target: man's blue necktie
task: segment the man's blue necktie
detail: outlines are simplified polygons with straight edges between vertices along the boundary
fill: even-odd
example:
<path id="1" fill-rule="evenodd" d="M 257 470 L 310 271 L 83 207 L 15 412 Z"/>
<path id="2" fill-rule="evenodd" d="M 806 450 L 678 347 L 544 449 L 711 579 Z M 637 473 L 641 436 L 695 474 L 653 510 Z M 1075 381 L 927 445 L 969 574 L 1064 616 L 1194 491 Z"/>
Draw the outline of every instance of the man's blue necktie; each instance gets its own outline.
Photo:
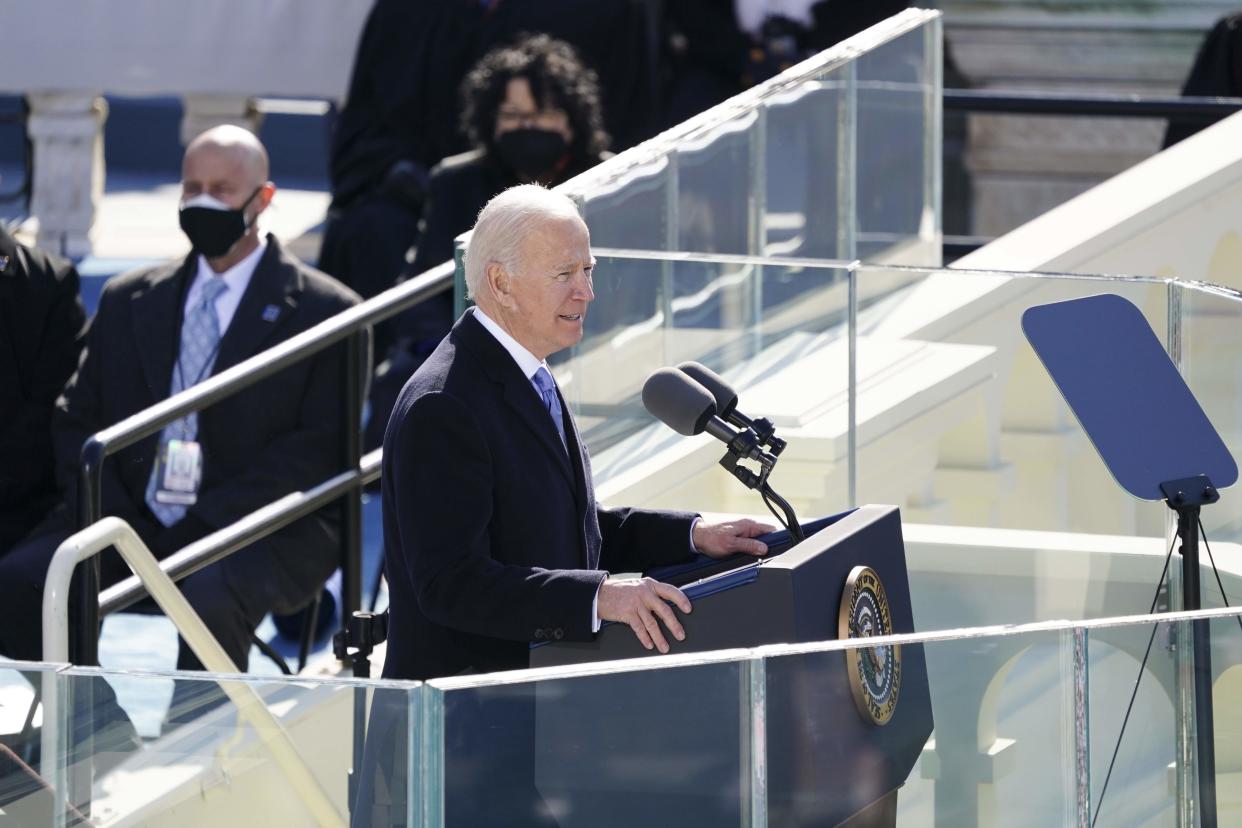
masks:
<path id="1" fill-rule="evenodd" d="M 567 448 L 567 442 L 564 428 L 562 407 L 556 389 L 555 382 L 546 367 L 541 366 L 533 376 L 532 381 L 538 390 L 560 436 L 563 445 Z"/>
<path id="2" fill-rule="evenodd" d="M 228 286 L 222 278 L 213 276 L 204 283 L 199 298 L 186 314 L 182 327 L 179 354 L 172 376 L 170 397 L 204 379 L 210 372 L 216 356 L 220 340 L 219 322 L 214 302 Z M 184 505 L 159 502 L 155 496 L 160 484 L 158 477 L 161 468 L 157 463 L 152 470 L 145 494 L 145 501 L 162 524 L 169 526 L 183 518 L 187 512 Z M 183 418 L 168 424 L 162 431 L 159 446 L 159 456 L 163 457 L 165 447 L 170 440 L 194 441 L 197 435 L 197 413 L 192 413 Z"/>

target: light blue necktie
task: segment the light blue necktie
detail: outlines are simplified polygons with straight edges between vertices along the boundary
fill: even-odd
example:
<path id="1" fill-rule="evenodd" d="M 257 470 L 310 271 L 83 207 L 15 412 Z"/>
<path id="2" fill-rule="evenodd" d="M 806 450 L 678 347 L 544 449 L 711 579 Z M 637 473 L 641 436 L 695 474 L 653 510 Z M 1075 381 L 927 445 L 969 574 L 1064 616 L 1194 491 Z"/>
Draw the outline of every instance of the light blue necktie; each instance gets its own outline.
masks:
<path id="1" fill-rule="evenodd" d="M 196 384 L 210 374 L 218 350 L 220 339 L 219 321 L 214 302 L 228 286 L 221 277 L 214 276 L 204 282 L 199 298 L 186 314 L 182 327 L 179 354 L 172 376 L 170 396 Z M 145 495 L 145 501 L 163 525 L 170 526 L 183 518 L 186 512 L 186 505 L 159 502 L 155 497 L 159 484 L 159 464 L 152 468 Z M 193 441 L 197 435 L 197 413 L 192 413 L 183 418 L 168 424 L 161 433 L 159 456 L 163 456 L 166 444 L 171 440 Z"/>
<path id="2" fill-rule="evenodd" d="M 532 381 L 538 390 L 551 417 L 563 444 L 567 448 L 567 442 L 564 428 L 562 407 L 556 391 L 555 382 L 546 367 L 541 366 L 533 376 Z"/>

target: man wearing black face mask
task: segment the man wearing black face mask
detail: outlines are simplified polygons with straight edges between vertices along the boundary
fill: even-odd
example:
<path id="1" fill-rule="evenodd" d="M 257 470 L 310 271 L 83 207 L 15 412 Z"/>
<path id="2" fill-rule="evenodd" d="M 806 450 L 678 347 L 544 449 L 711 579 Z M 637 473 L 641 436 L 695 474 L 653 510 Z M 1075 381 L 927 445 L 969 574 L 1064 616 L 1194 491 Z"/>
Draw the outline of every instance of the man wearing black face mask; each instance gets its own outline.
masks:
<path id="1" fill-rule="evenodd" d="M 48 562 L 60 542 L 73 530 L 71 504 L 75 503 L 80 449 L 87 437 L 307 329 L 360 301 L 354 293 L 288 255 L 274 236 L 260 234 L 258 219 L 274 198 L 266 151 L 252 133 L 227 125 L 207 131 L 189 144 L 183 161 L 180 224 L 194 248 L 183 260 L 115 277 L 104 288 L 79 369 L 58 402 L 53 427 L 59 478 L 65 499 L 60 508 L 0 560 L 0 653 L 25 660 L 40 659 L 40 600 Z M 110 457 L 103 467 L 102 512 L 126 519 L 160 559 L 290 492 L 305 489 L 335 473 L 342 421 L 342 349 L 332 348 L 186 418 Z M 252 632 L 268 611 L 292 612 L 311 599 L 336 565 L 338 528 L 332 515 L 313 515 L 181 581 L 179 587 L 240 669 L 246 670 Z M 130 574 L 120 557 L 110 549 L 101 556 L 102 583 L 106 586 Z M 171 719 L 194 712 L 179 682 Z M 199 662 L 182 643 L 177 667 L 198 670 Z"/>
<path id="2" fill-rule="evenodd" d="M 491 51 L 471 70 L 464 83 L 462 127 L 476 149 L 444 160 L 433 169 L 418 236 L 405 278 L 413 277 L 453 257 L 453 239 L 471 227 L 485 203 L 502 191 L 523 182 L 554 186 L 588 169 L 609 156 L 596 74 L 580 62 L 569 44 L 545 35 L 534 35 L 512 46 Z M 451 328 L 453 317 L 452 295 L 442 294 L 412 308 L 395 321 L 397 343 L 388 355 L 390 370 L 377 377 L 371 399 L 372 411 L 365 442 L 368 449 L 380 445 L 389 410 L 400 387 Z"/>

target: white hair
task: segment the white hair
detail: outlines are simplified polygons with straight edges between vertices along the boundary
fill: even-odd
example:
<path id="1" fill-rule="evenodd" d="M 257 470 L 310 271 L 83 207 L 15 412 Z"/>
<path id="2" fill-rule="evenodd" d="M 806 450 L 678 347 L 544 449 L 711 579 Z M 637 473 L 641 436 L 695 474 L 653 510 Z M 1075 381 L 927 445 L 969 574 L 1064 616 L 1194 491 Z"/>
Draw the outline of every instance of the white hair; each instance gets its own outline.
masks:
<path id="1" fill-rule="evenodd" d="M 468 297 L 476 298 L 485 278 L 486 267 L 491 263 L 499 263 L 510 273 L 516 275 L 521 270 L 520 251 L 522 240 L 533 231 L 539 223 L 548 218 L 581 218 L 576 205 L 567 197 L 535 184 L 523 184 L 507 189 L 491 199 L 480 212 L 463 255 L 464 273 Z"/>

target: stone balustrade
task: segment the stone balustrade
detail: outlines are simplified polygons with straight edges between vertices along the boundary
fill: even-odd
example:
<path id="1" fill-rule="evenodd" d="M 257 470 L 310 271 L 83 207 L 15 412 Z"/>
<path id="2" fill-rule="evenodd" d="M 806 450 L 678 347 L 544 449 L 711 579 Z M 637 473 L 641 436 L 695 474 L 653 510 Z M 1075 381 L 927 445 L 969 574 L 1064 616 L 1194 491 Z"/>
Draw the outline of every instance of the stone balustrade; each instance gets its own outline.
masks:
<path id="1" fill-rule="evenodd" d="M 31 210 L 38 221 L 36 244 L 77 257 L 91 252 L 90 232 L 104 185 L 103 128 L 108 109 L 102 95 L 180 97 L 184 103 L 181 140 L 223 122 L 258 127 L 257 96 L 341 100 L 346 93 L 353 56 L 371 0 L 219 0 L 205 4 L 168 3 L 163 0 L 111 0 L 105 3 L 83 3 L 76 0 L 0 3 L 0 32 L 4 32 L 4 71 L 0 73 L 0 93 L 26 95 L 30 105 L 28 132 L 33 145 L 34 174 Z"/>

